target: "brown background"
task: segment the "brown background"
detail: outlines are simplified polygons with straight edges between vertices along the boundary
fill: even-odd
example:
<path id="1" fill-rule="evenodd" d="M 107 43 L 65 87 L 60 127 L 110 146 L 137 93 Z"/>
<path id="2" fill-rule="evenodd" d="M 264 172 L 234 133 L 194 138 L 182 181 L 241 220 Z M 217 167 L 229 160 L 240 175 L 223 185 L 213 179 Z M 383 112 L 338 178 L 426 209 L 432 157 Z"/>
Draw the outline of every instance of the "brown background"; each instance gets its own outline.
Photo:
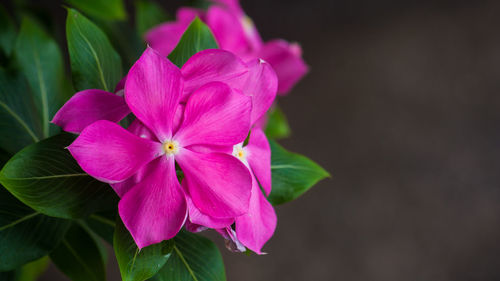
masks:
<path id="1" fill-rule="evenodd" d="M 332 173 L 334 178 L 322 182 L 298 200 L 277 208 L 279 219 L 277 232 L 265 249 L 269 254 L 265 256 L 248 256 L 230 253 L 221 247 L 230 281 L 261 281 L 402 280 L 500 280 L 500 132 L 500 5 L 498 1 L 475 1 L 307 0 L 246 0 L 243 4 L 247 12 L 255 21 L 265 39 L 280 37 L 300 42 L 311 71 L 288 97 L 279 100 L 293 128 L 293 137 L 282 142 L 287 148 L 310 156 Z M 41 280 L 47 281 L 66 280 L 52 267 Z M 109 280 L 119 280 L 116 262 L 110 261 Z M 183 2 L 177 1 L 164 1 L 171 11 Z"/>

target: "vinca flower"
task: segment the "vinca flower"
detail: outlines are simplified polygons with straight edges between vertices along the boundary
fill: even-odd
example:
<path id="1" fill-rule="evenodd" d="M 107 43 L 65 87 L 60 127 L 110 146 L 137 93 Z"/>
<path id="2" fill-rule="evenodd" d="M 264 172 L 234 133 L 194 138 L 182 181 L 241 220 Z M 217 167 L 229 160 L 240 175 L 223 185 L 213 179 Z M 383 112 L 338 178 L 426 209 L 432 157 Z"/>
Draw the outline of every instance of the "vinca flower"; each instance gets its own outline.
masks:
<path id="1" fill-rule="evenodd" d="M 151 46 L 162 54 L 166 56 L 172 51 L 193 19 L 197 16 L 205 22 L 211 29 L 220 48 L 231 51 L 246 61 L 256 58 L 261 58 L 271 64 L 277 74 L 279 81 L 278 94 L 286 94 L 305 74 L 309 69 L 303 60 L 301 47 L 296 43 L 289 43 L 285 40 L 277 39 L 267 42 L 263 42 L 253 22 L 243 11 L 237 1 L 231 0 L 212 0 L 217 3 L 209 7 L 206 11 L 200 9 L 186 8 L 179 8 L 174 22 L 167 22 L 155 27 L 145 34 L 145 38 Z"/>
<path id="2" fill-rule="evenodd" d="M 227 147 L 240 143 L 247 137 L 250 127 L 252 102 L 250 97 L 234 90 L 223 82 L 213 82 L 207 83 L 193 91 L 188 97 L 177 129 L 175 122 L 179 120 L 177 111 L 184 92 L 184 79 L 180 70 L 167 59 L 149 47 L 129 71 L 125 84 L 124 94 L 127 105 L 140 122 L 152 133 L 151 139 L 138 136 L 107 120 L 100 120 L 86 127 L 68 149 L 85 172 L 102 181 L 112 184 L 124 181 L 141 171 L 141 180 L 121 197 L 119 205 L 119 213 L 125 225 L 140 248 L 172 238 L 176 235 L 185 222 L 188 209 L 185 196 L 189 196 L 193 204 L 206 215 L 219 219 L 233 218 L 245 214 L 249 209 L 252 185 L 251 175 L 243 163 L 233 156 L 203 147 Z M 181 168 L 188 184 L 181 186 L 176 176 L 176 164 Z"/>

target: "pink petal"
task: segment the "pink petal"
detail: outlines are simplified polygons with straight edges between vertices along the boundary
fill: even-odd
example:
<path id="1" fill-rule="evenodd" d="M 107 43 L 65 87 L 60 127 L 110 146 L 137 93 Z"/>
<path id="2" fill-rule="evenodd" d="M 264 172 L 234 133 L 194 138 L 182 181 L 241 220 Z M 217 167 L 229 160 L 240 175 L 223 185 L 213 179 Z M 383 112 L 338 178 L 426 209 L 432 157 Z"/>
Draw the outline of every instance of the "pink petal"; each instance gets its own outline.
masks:
<path id="1" fill-rule="evenodd" d="M 233 252 L 245 252 L 246 250 L 245 246 L 238 240 L 236 232 L 230 227 L 225 227 L 227 228 L 217 229 L 216 230 L 226 241 L 225 240 L 225 245 L 227 249 Z"/>
<path id="2" fill-rule="evenodd" d="M 201 51 L 191 57 L 183 66 L 181 70 L 185 83 L 184 92 L 182 100 L 186 100 L 192 92 L 208 82 L 217 81 L 224 82 L 233 88 L 239 88 L 246 78 L 245 74 L 248 70 L 247 67 L 243 61 L 235 55 L 227 51 L 216 49 L 210 49 L 208 50 Z"/>
<path id="3" fill-rule="evenodd" d="M 213 32 L 220 48 L 226 50 L 230 51 L 240 56 L 249 52 L 251 47 L 247 42 L 246 35 L 239 16 L 220 6 L 215 5 L 209 8 L 206 15 L 206 22 Z"/>
<path id="4" fill-rule="evenodd" d="M 159 142 L 158 140 L 152 131 L 142 123 L 139 119 L 136 119 L 128 126 L 127 130 L 133 134 L 139 137 Z"/>
<path id="5" fill-rule="evenodd" d="M 276 227 L 277 221 L 276 215 L 272 206 L 263 195 L 255 178 L 252 183 L 252 192 L 249 209 L 247 213 L 236 218 L 236 233 L 239 241 L 248 248 L 257 253 L 262 255 L 261 250 L 263 246 L 272 236 Z"/>
<path id="6" fill-rule="evenodd" d="M 179 69 L 167 59 L 152 49 L 148 47 L 140 58 L 132 67 L 127 77 L 125 88 L 125 98 L 127 103 L 134 114 L 149 128 L 154 132 L 160 141 L 164 141 L 171 138 L 173 129 L 173 121 L 175 117 L 175 113 L 178 106 L 183 86 L 182 76 Z"/>
<path id="7" fill-rule="evenodd" d="M 122 97 L 120 97 L 112 93 L 96 89 L 91 89 L 78 92 L 68 101 L 63 106 L 56 114 L 51 122 L 61 127 L 64 131 L 76 133 L 80 133 L 85 127 L 99 120 L 108 120 L 114 122 L 118 122 L 130 113 L 130 110 Z"/>
<path id="8" fill-rule="evenodd" d="M 250 197 L 251 185 L 251 177 L 249 171 L 242 162 L 230 155 L 219 153 L 202 154 L 181 148 L 179 152 L 175 157 L 185 176 L 188 181 L 187 185 L 187 189 L 195 206 L 203 213 L 214 218 L 232 218 L 241 215 L 247 211 Z"/>
<path id="9" fill-rule="evenodd" d="M 233 224 L 234 222 L 234 218 L 214 218 L 204 214 L 195 206 L 191 199 L 189 195 L 186 195 L 187 206 L 188 206 L 189 221 L 193 224 L 209 228 L 213 228 L 215 229 L 220 228 L 224 228 Z M 182 185 L 187 188 L 187 181 L 188 180 L 184 179 Z"/>
<path id="10" fill-rule="evenodd" d="M 190 232 L 197 233 L 208 229 L 207 227 L 195 224 L 190 222 L 189 220 L 190 219 L 186 220 L 185 225 L 184 225 L 186 230 Z"/>
<path id="11" fill-rule="evenodd" d="M 255 59 L 247 63 L 249 70 L 245 84 L 241 89 L 243 93 L 252 97 L 252 105 L 251 123 L 253 124 L 260 118 L 265 115 L 265 114 L 272 104 L 276 96 L 276 92 L 278 87 L 278 79 L 271 65 L 260 59 Z"/>
<path id="12" fill-rule="evenodd" d="M 270 63 L 273 68 L 276 72 L 279 81 L 278 94 L 285 94 L 308 72 L 308 67 L 303 60 L 301 56 L 301 50 L 299 44 L 291 44 L 283 40 L 274 40 L 264 44 L 258 55 L 269 63 Z"/>
<path id="13" fill-rule="evenodd" d="M 81 134 L 68 148 L 70 152 L 84 171 L 90 175 L 104 182 L 112 183 L 122 181 L 126 179 L 135 173 L 143 166 L 151 161 L 162 152 L 161 144 L 135 136 L 118 125 L 109 121 L 102 120 L 94 123 L 86 127 Z"/>
<path id="14" fill-rule="evenodd" d="M 248 151 L 247 160 L 253 172 L 267 195 L 269 195 L 271 191 L 271 151 L 269 143 L 265 134 L 262 130 L 258 128 L 254 128 L 251 133 L 248 144 L 245 148 Z"/>
<path id="15" fill-rule="evenodd" d="M 153 162 L 156 166 L 148 175 L 122 198 L 119 204 L 119 213 L 124 224 L 130 232 L 137 245 L 140 249 L 159 242 L 173 238 L 179 231 L 184 223 L 187 215 L 187 208 L 185 198 L 177 178 L 175 168 L 175 163 L 173 158 L 162 157 Z"/>
<path id="16" fill-rule="evenodd" d="M 184 121 L 174 137 L 182 147 L 187 147 L 194 144 L 222 145 L 233 145 L 243 141 L 246 137 L 248 133 L 250 125 L 251 99 L 245 95 L 234 92 L 230 87 L 223 83 L 219 82 L 212 82 L 203 86 L 192 94 L 187 102 L 184 112 Z"/>
<path id="17" fill-rule="evenodd" d="M 127 76 L 124 76 L 118 83 L 115 88 L 114 91 L 116 93 L 117 93 L 122 90 L 124 89 L 125 84 Z"/>

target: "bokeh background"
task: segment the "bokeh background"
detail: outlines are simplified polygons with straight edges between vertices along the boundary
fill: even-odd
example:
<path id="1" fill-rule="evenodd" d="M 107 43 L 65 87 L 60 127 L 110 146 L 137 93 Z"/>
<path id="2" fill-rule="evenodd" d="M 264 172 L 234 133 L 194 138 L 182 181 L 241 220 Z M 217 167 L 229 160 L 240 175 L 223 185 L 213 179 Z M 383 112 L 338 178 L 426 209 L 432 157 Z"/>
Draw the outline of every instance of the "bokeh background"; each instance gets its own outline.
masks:
<path id="1" fill-rule="evenodd" d="M 242 0 L 243 7 L 254 20 L 264 39 L 281 38 L 300 42 L 311 71 L 290 95 L 279 100 L 289 119 L 294 136 L 280 142 L 287 148 L 307 155 L 325 167 L 334 177 L 322 182 L 296 201 L 278 207 L 278 229 L 264 250 L 269 254 L 264 256 L 248 256 L 225 251 L 221 238 L 211 235 L 221 247 L 229 281 L 341 281 L 480 280 L 500 280 L 500 5 L 500 1 L 380 0 Z M 65 14 L 56 1 L 40 1 L 41 5 L 53 5 L 54 22 L 63 26 Z M 52 266 L 41 280 L 46 281 L 67 280 Z M 115 260 L 110 260 L 108 275 L 111 280 L 120 280 Z M 172 13 L 186 1 L 163 1 L 164 6 Z"/>

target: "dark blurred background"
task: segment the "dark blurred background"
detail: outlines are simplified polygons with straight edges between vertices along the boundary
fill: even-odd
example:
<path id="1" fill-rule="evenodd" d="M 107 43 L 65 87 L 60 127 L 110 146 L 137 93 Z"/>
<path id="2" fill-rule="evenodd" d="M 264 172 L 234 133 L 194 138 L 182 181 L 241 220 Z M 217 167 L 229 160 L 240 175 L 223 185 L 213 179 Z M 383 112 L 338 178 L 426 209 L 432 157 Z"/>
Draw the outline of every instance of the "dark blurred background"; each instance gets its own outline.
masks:
<path id="1" fill-rule="evenodd" d="M 278 207 L 278 229 L 265 248 L 266 256 L 247 256 L 226 251 L 220 238 L 212 235 L 221 247 L 229 281 L 295 281 L 368 280 L 372 281 L 427 280 L 500 280 L 500 1 L 364 0 L 242 0 L 244 8 L 254 20 L 264 39 L 281 38 L 300 42 L 311 71 L 289 96 L 280 99 L 280 104 L 288 116 L 294 136 L 281 142 L 288 149 L 302 153 L 317 161 L 333 174 L 333 178 L 322 182 L 296 201 Z M 42 281 L 67 280 L 52 266 Z M 110 260 L 109 280 L 119 280 L 116 262 Z M 163 1 L 172 14 L 184 1 Z M 61 10 L 61 25 L 66 14 Z"/>

